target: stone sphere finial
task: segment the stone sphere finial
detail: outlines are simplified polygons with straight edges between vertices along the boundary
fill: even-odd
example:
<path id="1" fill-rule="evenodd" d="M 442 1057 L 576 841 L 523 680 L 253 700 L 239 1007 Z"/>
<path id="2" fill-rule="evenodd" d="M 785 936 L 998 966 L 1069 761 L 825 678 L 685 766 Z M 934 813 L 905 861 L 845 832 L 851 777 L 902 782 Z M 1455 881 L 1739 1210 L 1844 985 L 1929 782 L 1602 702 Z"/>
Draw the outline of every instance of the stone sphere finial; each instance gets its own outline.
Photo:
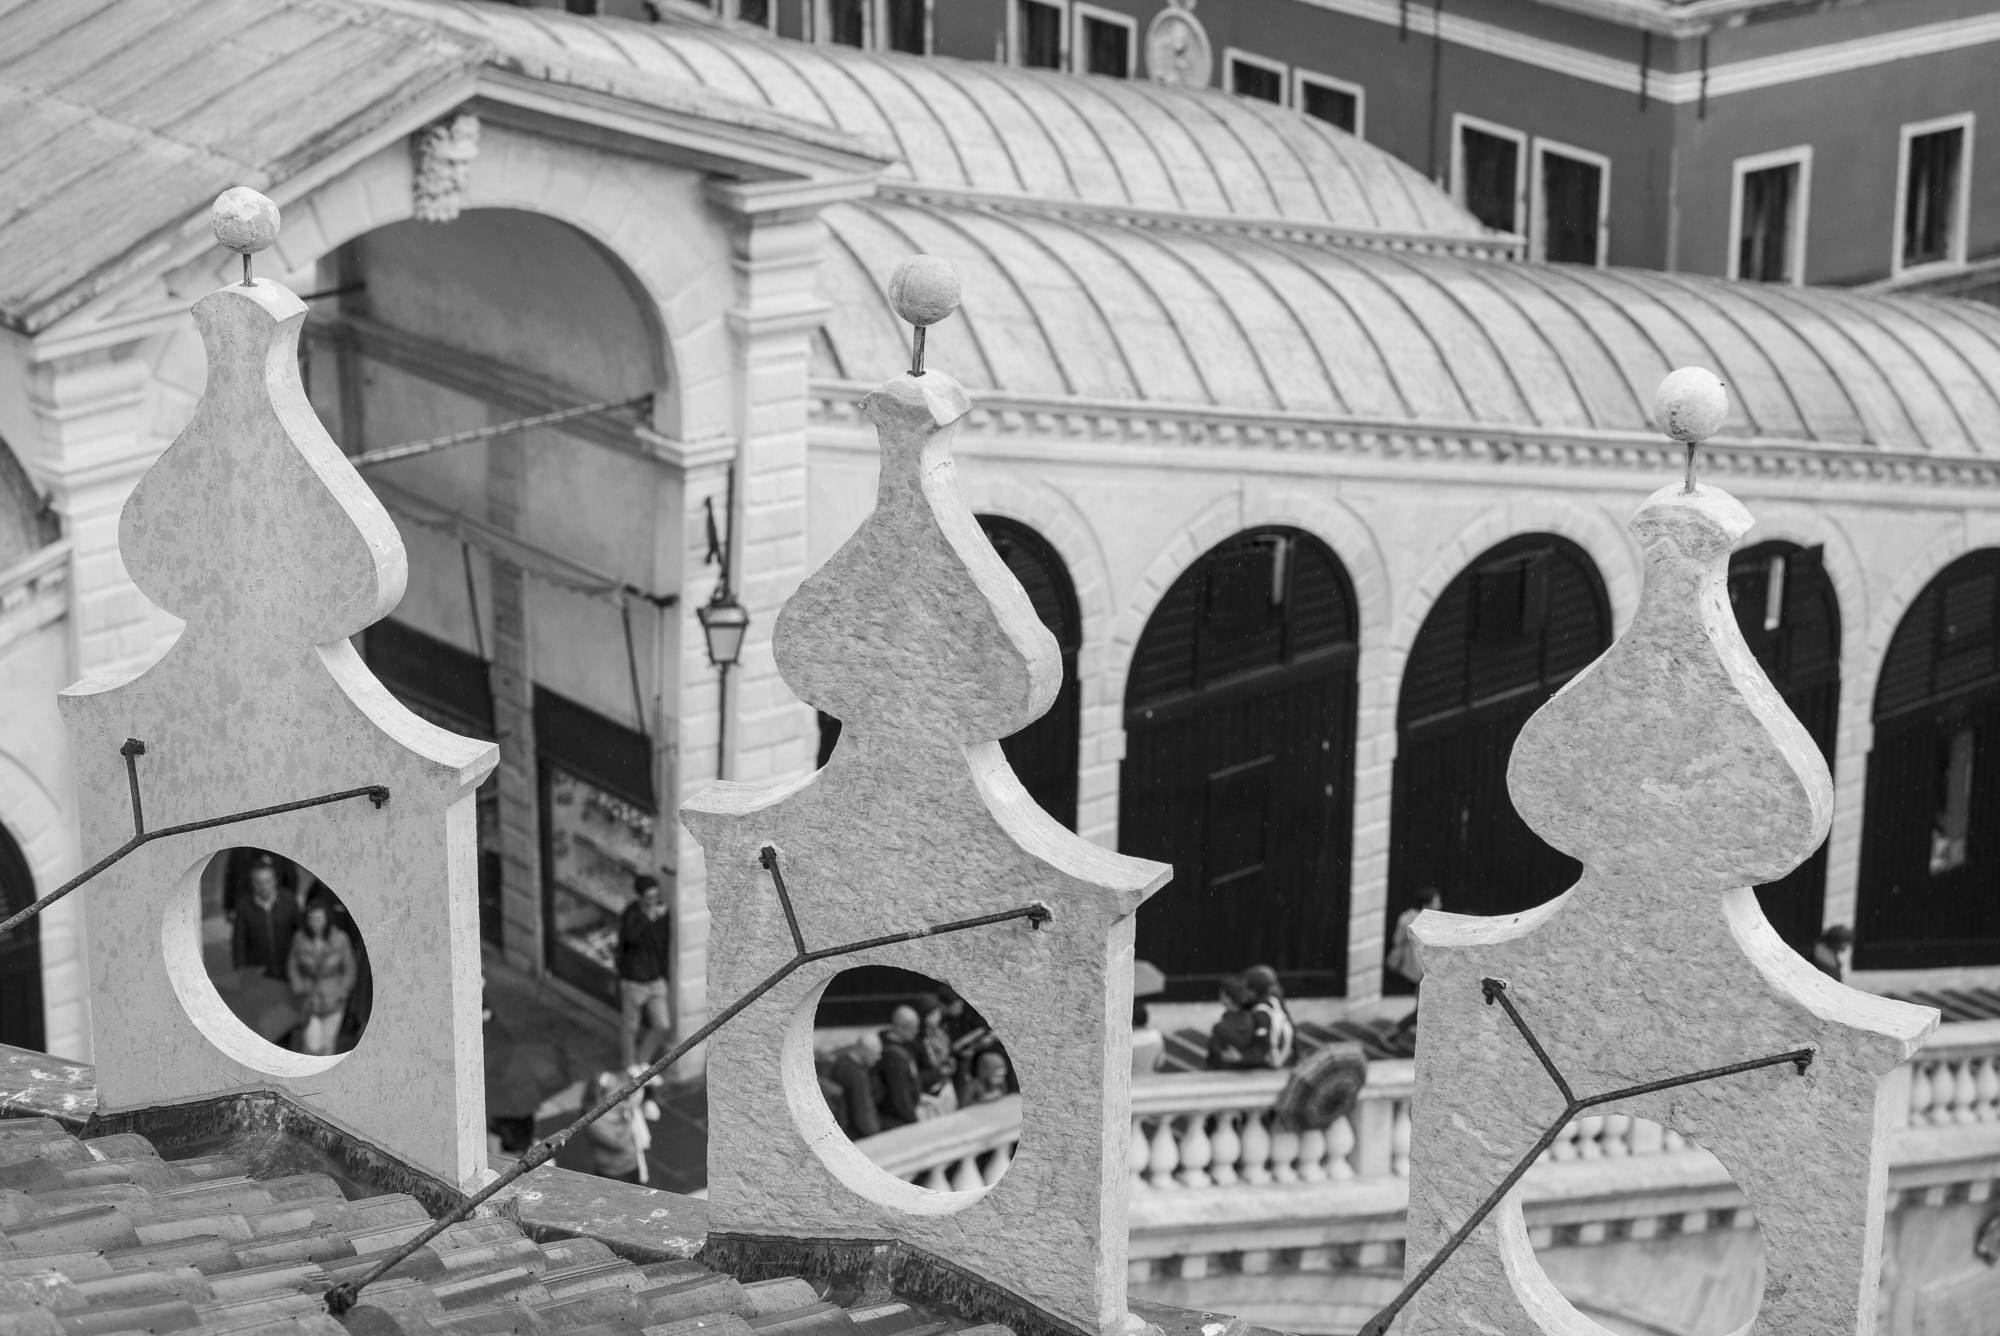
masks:
<path id="1" fill-rule="evenodd" d="M 959 279 L 949 264 L 940 258 L 921 254 L 907 257 L 893 271 L 888 282 L 888 295 L 893 308 L 902 319 L 920 328 L 929 326 L 946 318 L 958 307 L 961 294 Z"/>
<path id="2" fill-rule="evenodd" d="M 1674 439 L 1689 443 L 1703 442 L 1719 429 L 1728 412 L 1728 396 L 1723 382 L 1710 371 L 1699 367 L 1686 367 L 1674 371 L 1664 378 L 1656 394 L 1653 409 L 1654 421 L 1659 430 Z"/>
<path id="3" fill-rule="evenodd" d="M 242 255 L 244 286 L 252 283 L 252 255 L 271 246 L 278 235 L 280 220 L 279 208 L 268 197 L 250 188 L 239 186 L 225 191 L 218 196 L 212 208 L 211 223 L 213 234 L 222 245 Z"/>
<path id="4" fill-rule="evenodd" d="M 1691 494 L 1696 491 L 1696 447 L 1719 429 L 1728 412 L 1728 396 L 1723 382 L 1710 371 L 1699 367 L 1684 367 L 1671 372 L 1662 382 L 1656 394 L 1653 409 L 1654 423 L 1663 433 L 1685 443 L 1687 456 L 1684 493 Z"/>

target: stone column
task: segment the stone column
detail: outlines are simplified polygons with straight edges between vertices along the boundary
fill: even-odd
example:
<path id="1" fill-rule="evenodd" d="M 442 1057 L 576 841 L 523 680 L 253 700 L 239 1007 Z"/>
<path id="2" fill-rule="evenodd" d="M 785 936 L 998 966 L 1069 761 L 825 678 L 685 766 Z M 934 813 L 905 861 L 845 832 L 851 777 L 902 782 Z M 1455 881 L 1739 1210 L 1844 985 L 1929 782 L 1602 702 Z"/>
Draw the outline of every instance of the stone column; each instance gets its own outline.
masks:
<path id="1" fill-rule="evenodd" d="M 502 854 L 502 938 L 505 957 L 515 967 L 538 975 L 543 968 L 542 872 L 538 773 L 525 575 L 519 566 L 495 555 L 490 562 L 489 580 L 493 631 L 489 677 L 500 756 L 498 777 Z M 523 453 L 532 437 L 512 436 L 491 441 L 487 454 L 487 521 L 508 532 L 518 533 L 522 499 Z M 496 407 L 490 413 L 496 421 L 511 415 Z"/>

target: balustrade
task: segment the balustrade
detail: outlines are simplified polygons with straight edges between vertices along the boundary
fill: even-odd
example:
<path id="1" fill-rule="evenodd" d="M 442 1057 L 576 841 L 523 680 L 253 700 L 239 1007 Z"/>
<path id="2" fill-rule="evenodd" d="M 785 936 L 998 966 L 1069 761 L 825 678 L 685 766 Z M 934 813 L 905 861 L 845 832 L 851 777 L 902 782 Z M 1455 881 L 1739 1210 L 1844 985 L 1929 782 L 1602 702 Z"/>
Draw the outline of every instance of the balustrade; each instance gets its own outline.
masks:
<path id="1" fill-rule="evenodd" d="M 1288 1132 L 1273 1126 L 1272 1108 L 1289 1075 L 1279 1071 L 1241 1071 L 1143 1076 L 1133 1081 L 1130 1169 L 1133 1193 L 1309 1183 L 1407 1176 L 1413 1062 L 1393 1060 L 1369 1063 L 1368 1079 L 1354 1108 L 1325 1131 Z M 894 1131 L 858 1143 L 875 1162 L 906 1180 L 944 1191 L 967 1191 L 996 1182 L 1011 1160 L 1019 1139 L 1019 1095 Z M 1945 1025 L 1909 1065 L 1908 1127 L 1920 1129 L 2000 1123 L 2000 1021 Z M 1624 1113 L 1587 1114 L 1566 1127 L 1542 1158 L 1543 1164 L 1691 1153 L 1699 1150 L 1673 1129 Z"/>

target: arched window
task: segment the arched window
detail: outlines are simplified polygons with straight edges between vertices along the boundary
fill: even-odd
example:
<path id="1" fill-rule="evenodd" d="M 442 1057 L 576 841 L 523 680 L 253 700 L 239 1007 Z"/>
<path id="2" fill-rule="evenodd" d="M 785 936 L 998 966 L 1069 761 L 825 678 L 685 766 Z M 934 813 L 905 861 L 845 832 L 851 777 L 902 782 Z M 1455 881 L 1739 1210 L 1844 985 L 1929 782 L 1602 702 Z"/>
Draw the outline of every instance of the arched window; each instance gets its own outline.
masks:
<path id="1" fill-rule="evenodd" d="M 2000 896 L 1993 892 L 2000 866 L 2000 658 L 2000 549 L 1983 549 L 1956 560 L 1929 583 L 1902 619 L 1883 662 L 1874 708 L 1874 746 L 1869 757 L 1855 967 L 1891 970 L 2000 963 Z"/>
<path id="2" fill-rule="evenodd" d="M 1729 569 L 1729 595 L 1738 626 L 1761 667 L 1832 765 L 1839 691 L 1840 620 L 1837 599 L 1825 572 L 1822 550 L 1774 540 L 1732 554 Z M 1799 953 L 1809 956 L 1822 927 L 1826 856 L 1824 843 L 1804 864 L 1783 878 L 1758 888 L 1759 900 L 1775 930 Z"/>
<path id="3" fill-rule="evenodd" d="M 0 1043 L 38 1051 L 45 1049 L 44 1005 L 39 937 L 39 917 L 0 937 Z M 32 874 L 17 842 L 6 828 L 0 825 L 0 916 L 10 916 L 29 906 L 38 897 Z"/>
<path id="4" fill-rule="evenodd" d="M 1269 527 L 1238 534 L 1206 554 L 1174 583 L 1153 614 L 1134 654 L 1126 697 L 1127 750 L 1121 771 L 1120 848 L 1173 864 L 1176 877 L 1138 915 L 1138 953 L 1166 972 L 1169 997 L 1212 998 L 1222 977 L 1258 963 L 1271 965 L 1294 995 L 1337 995 L 1345 991 L 1354 755 L 1356 627 L 1352 587 L 1337 557 L 1316 539 L 1296 529 Z"/>
<path id="5" fill-rule="evenodd" d="M 1552 534 L 1513 537 L 1483 554 L 1451 580 L 1427 616 L 1405 668 L 1398 710 L 1398 743 L 1391 819 L 1390 910 L 1392 917 L 1417 904 L 1421 892 L 1434 887 L 1452 912 L 1486 915 L 1517 912 L 1548 899 L 1572 884 L 1581 868 L 1535 835 L 1516 814 L 1504 780 L 1514 741 L 1523 724 L 1560 686 L 1600 655 L 1610 642 L 1611 622 L 1603 585 L 1594 564 L 1578 545 Z"/>

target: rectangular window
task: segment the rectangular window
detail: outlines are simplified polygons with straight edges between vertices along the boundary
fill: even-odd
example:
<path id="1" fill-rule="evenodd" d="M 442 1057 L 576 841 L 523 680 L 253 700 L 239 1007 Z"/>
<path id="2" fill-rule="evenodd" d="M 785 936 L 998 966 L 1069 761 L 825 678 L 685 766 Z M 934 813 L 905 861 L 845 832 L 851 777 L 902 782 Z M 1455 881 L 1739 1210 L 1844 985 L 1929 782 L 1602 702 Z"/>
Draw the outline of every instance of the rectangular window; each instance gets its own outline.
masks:
<path id="1" fill-rule="evenodd" d="M 1453 170 L 1453 194 L 1484 226 L 1516 234 L 1525 230 L 1523 217 L 1525 136 L 1516 131 L 1460 115 L 1454 117 Z"/>
<path id="2" fill-rule="evenodd" d="M 1727 276 L 1748 281 L 1798 283 L 1804 282 L 1806 226 L 1812 156 L 1811 146 L 1801 146 L 1739 159 L 1734 163 L 1731 208 L 1732 249 Z"/>
<path id="3" fill-rule="evenodd" d="M 761 26 L 769 27 L 771 23 L 771 0 L 737 0 L 737 16 L 740 21 Z"/>
<path id="4" fill-rule="evenodd" d="M 925 0 L 886 0 L 886 45 L 891 50 L 919 55 L 928 54 L 927 29 L 927 6 Z"/>
<path id="5" fill-rule="evenodd" d="M 1974 117 L 1965 115 L 1903 127 L 1898 207 L 1900 237 L 1896 262 L 1897 269 L 1929 264 L 1963 262 L 1966 179 Z"/>
<path id="6" fill-rule="evenodd" d="M 1136 23 L 1126 16 L 1079 3 L 1075 8 L 1076 18 L 1075 47 L 1077 72 L 1123 78 L 1130 77 L 1133 67 L 1133 50 L 1136 39 Z"/>
<path id="7" fill-rule="evenodd" d="M 862 48 L 867 45 L 867 0 L 826 0 L 828 21 L 828 42 Z"/>
<path id="8" fill-rule="evenodd" d="M 1609 160 L 1601 154 L 1538 140 L 1536 146 L 1535 196 L 1529 244 L 1533 258 L 1547 262 L 1601 266 L 1606 263 Z"/>
<path id="9" fill-rule="evenodd" d="M 1059 6 L 1036 0 L 1019 0 L 1017 11 L 1019 63 L 1027 67 L 1057 69 L 1063 68 L 1063 13 Z"/>
<path id="10" fill-rule="evenodd" d="M 1362 108 L 1363 95 L 1360 86 L 1303 71 L 1294 71 L 1295 105 L 1305 114 L 1332 124 L 1358 137 L 1363 133 Z"/>
<path id="11" fill-rule="evenodd" d="M 593 16 L 597 15 L 599 11 L 598 0 L 565 0 L 564 8 L 567 13 L 578 15 Z"/>
<path id="12" fill-rule="evenodd" d="M 1233 49 L 1224 52 L 1229 91 L 1237 95 L 1279 104 L 1284 104 L 1289 68 L 1283 64 Z"/>

